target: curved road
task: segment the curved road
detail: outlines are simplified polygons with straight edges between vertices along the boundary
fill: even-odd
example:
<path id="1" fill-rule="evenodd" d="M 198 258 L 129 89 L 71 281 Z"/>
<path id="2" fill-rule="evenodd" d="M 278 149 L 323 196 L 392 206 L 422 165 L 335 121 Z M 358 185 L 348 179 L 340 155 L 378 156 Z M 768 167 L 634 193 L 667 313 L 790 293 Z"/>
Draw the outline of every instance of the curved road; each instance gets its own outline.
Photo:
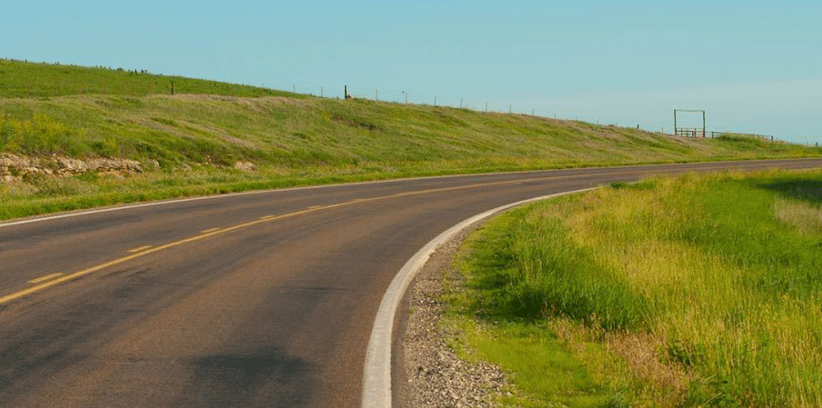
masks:
<path id="1" fill-rule="evenodd" d="M 619 180 L 631 181 L 652 173 L 675 173 L 724 169 L 803 168 L 822 167 L 822 159 L 789 160 L 602 168 L 415 179 L 260 192 L 122 207 L 0 224 L 0 406 L 7 407 L 331 407 L 358 407 L 361 401 L 365 352 L 377 308 L 393 276 L 417 250 L 444 230 L 473 215 L 501 205 L 533 197 L 579 189 Z"/>

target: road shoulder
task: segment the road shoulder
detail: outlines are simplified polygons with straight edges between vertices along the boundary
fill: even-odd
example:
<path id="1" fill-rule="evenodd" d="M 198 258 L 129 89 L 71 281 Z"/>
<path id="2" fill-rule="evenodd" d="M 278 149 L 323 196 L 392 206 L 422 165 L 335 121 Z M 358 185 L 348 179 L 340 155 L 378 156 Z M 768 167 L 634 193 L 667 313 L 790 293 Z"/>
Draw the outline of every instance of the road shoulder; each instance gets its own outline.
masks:
<path id="1" fill-rule="evenodd" d="M 394 406 L 402 407 L 493 407 L 495 397 L 508 385 L 501 369 L 489 363 L 481 361 L 474 363 L 461 359 L 448 344 L 460 336 L 456 328 L 440 324 L 448 305 L 441 300 L 448 287 L 453 288 L 463 284 L 463 280 L 451 263 L 464 238 L 471 234 L 479 225 L 475 225 L 463 231 L 443 245 L 433 254 L 417 276 L 403 299 L 403 324 L 400 329 L 394 359 L 395 368 L 394 385 Z"/>

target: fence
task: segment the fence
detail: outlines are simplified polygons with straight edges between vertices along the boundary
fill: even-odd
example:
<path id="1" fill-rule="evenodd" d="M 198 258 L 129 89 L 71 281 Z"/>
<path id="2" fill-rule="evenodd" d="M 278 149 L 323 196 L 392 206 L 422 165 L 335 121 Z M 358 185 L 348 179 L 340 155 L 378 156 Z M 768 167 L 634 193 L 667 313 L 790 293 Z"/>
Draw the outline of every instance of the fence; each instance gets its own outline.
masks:
<path id="1" fill-rule="evenodd" d="M 526 109 L 509 104 L 501 104 L 430 94 L 418 93 L 410 91 L 387 90 L 346 87 L 329 87 L 318 85 L 301 85 L 293 84 L 289 86 L 280 86 L 271 89 L 315 96 L 344 99 L 347 94 L 355 98 L 386 102 L 459 108 L 482 112 L 509 113 L 557 119 L 557 114 L 547 109 Z M 675 134 L 668 136 L 695 138 L 716 138 L 723 135 L 749 137 L 786 143 L 801 144 L 778 139 L 771 135 L 764 135 L 730 131 L 707 131 L 704 127 L 704 111 L 688 110 L 677 109 L 677 111 L 702 113 L 703 127 L 697 128 L 689 128 L 675 127 Z M 819 142 L 806 142 L 808 146 L 819 146 Z M 647 130 L 652 133 L 664 134 L 666 133 Z M 640 129 L 639 124 L 636 129 Z M 615 124 L 611 126 L 620 126 Z"/>
<path id="2" fill-rule="evenodd" d="M 58 74 L 47 77 L 33 77 L 28 81 L 12 84 L 0 84 L 0 97 L 43 97 L 73 94 L 119 94 L 134 95 L 186 93 L 195 94 L 214 94 L 244 97 L 249 96 L 280 95 L 284 92 L 342 99 L 349 95 L 355 98 L 385 102 L 457 108 L 483 112 L 505 113 L 557 119 L 557 112 L 550 109 L 518 106 L 431 94 L 419 93 L 407 90 L 386 90 L 341 86 L 336 87 L 311 84 L 299 84 L 267 86 L 261 85 L 231 84 L 213 81 L 155 74 L 142 70 L 105 69 L 101 67 L 100 73 L 67 81 Z M 709 132 L 711 139 L 723 135 L 739 135 L 775 141 L 774 136 L 725 131 L 706 131 L 704 127 L 704 111 L 689 111 L 676 109 L 674 113 L 675 121 L 674 137 L 705 138 Z M 676 111 L 691 112 L 703 112 L 703 128 L 681 128 L 676 126 Z M 63 64 L 64 69 L 76 70 L 78 74 L 89 68 Z M 664 135 L 664 131 L 648 131 Z M 613 123 L 608 126 L 620 126 Z"/>
<path id="3" fill-rule="evenodd" d="M 321 85 L 293 84 L 289 85 L 275 85 L 271 89 L 328 98 L 334 98 L 345 99 L 346 93 L 354 98 L 385 102 L 467 109 L 480 112 L 510 113 L 550 118 L 557 118 L 557 114 L 549 109 L 532 107 L 528 108 L 511 104 L 503 104 L 432 94 L 420 93 L 408 90 L 397 90 L 375 89 L 345 86 L 332 87 Z"/>
<path id="4" fill-rule="evenodd" d="M 747 137 L 762 139 L 762 140 L 775 141 L 775 137 L 771 135 L 750 134 L 748 133 L 736 132 L 722 131 L 724 132 L 710 131 L 711 138 L 718 137 L 724 135 L 742 136 Z"/>
<path id="5" fill-rule="evenodd" d="M 727 136 L 738 136 L 756 138 L 771 141 L 775 141 L 775 137 L 770 135 L 750 134 L 750 133 L 727 131 L 704 131 L 703 128 L 677 128 L 675 136 L 693 138 L 716 138 L 724 135 Z"/>
<path id="6" fill-rule="evenodd" d="M 680 137 L 688 137 L 693 138 L 702 137 L 702 138 L 706 137 L 705 130 L 702 128 L 688 128 L 676 127 L 675 130 L 675 136 Z M 712 134 L 712 138 L 714 132 L 709 132 Z"/>

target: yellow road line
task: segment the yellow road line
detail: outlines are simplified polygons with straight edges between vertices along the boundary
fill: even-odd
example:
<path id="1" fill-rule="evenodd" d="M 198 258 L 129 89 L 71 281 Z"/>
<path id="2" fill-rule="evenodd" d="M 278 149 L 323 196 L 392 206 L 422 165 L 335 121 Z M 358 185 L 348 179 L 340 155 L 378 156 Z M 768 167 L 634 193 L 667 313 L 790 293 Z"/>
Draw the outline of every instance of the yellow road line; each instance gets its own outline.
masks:
<path id="1" fill-rule="evenodd" d="M 313 206 L 306 207 L 311 210 L 323 208 L 322 207 L 321 205 L 315 205 Z"/>
<path id="2" fill-rule="evenodd" d="M 131 249 L 126 252 L 133 253 L 140 252 L 144 250 L 148 249 L 152 247 L 151 245 L 145 245 L 147 246 L 143 246 L 136 248 Z"/>
<path id="3" fill-rule="evenodd" d="M 64 275 L 61 273 L 53 273 L 48 275 L 47 275 L 34 279 L 27 281 L 30 283 L 35 284 L 55 278 Z"/>
<path id="4" fill-rule="evenodd" d="M 216 231 L 195 236 L 148 249 L 143 251 L 82 270 L 30 288 L 1 297 L 0 298 L 0 304 L 6 303 L 64 282 L 70 281 L 112 266 L 120 264 L 139 257 L 199 240 L 216 235 L 255 225 L 274 220 L 296 216 L 317 210 L 303 210 L 294 212 L 255 221 L 248 222 Z"/>
<path id="5" fill-rule="evenodd" d="M 279 215 L 269 215 L 261 217 L 257 220 L 244 223 L 209 232 L 205 231 L 199 235 L 155 247 L 147 246 L 130 250 L 133 254 L 66 275 L 62 275 L 53 280 L 1 297 L 0 298 L 0 305 L 53 286 L 76 279 L 103 269 L 129 261 L 140 257 L 188 243 L 204 239 L 209 237 L 268 222 L 297 216 L 313 212 L 356 204 L 381 200 L 433 193 L 498 185 L 513 184 L 532 181 L 543 181 L 559 179 L 586 177 L 599 175 L 601 174 L 588 174 L 545 177 L 482 183 L 460 186 L 426 189 L 369 198 L 362 198 L 351 201 L 321 206 L 314 206 L 307 209 Z"/>
<path id="6" fill-rule="evenodd" d="M 201 233 L 207 233 L 214 232 L 221 229 L 218 227 L 214 227 L 216 228 L 213 228 L 201 231 Z"/>

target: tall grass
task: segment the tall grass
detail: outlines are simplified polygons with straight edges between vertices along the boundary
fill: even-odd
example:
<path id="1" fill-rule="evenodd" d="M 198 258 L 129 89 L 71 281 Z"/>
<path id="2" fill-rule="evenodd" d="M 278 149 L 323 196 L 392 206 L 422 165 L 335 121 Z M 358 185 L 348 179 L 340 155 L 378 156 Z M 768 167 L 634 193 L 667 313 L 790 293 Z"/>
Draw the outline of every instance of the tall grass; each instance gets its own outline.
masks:
<path id="1" fill-rule="evenodd" d="M 750 176 L 727 174 L 654 179 L 634 186 L 618 185 L 585 195 L 530 206 L 494 222 L 473 245 L 476 260 L 466 261 L 475 274 L 473 287 L 481 291 L 473 308 L 493 318 L 546 322 L 553 328 L 578 326 L 577 333 L 600 333 L 592 336 L 569 335 L 569 343 L 596 340 L 629 365 L 628 375 L 588 359 L 593 371 L 605 370 L 603 381 L 631 383 L 631 396 L 637 404 L 677 406 L 822 406 L 822 259 L 820 222 L 822 215 L 818 195 L 805 194 L 822 182 L 820 171 L 801 174 L 773 172 Z M 672 377 L 658 374 L 666 370 L 646 368 L 661 363 L 679 374 Z M 637 360 L 636 356 L 647 353 L 649 343 L 652 357 Z"/>
<path id="2" fill-rule="evenodd" d="M 501 287 L 500 298 L 496 299 L 498 312 L 517 317 L 532 317 L 546 314 L 567 316 L 611 330 L 638 328 L 643 324 L 648 307 L 647 301 L 631 291 L 625 281 L 597 263 L 590 252 L 568 241 L 565 227 L 559 218 L 536 218 L 519 219 L 511 224 L 503 239 L 486 248 L 497 257 L 511 257 L 507 272 L 507 278 Z M 519 212 L 515 212 L 512 217 L 522 216 Z"/>

